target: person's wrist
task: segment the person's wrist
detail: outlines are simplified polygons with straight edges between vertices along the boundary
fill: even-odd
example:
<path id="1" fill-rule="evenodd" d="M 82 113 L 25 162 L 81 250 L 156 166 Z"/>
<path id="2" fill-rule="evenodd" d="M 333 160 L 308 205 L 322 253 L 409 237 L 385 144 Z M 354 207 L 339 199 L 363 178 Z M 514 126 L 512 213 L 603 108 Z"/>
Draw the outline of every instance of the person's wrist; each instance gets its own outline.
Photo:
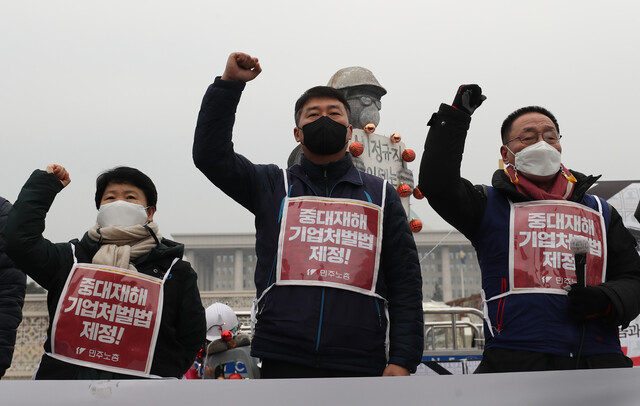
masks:
<path id="1" fill-rule="evenodd" d="M 461 106 L 458 106 L 454 104 L 452 104 L 452 107 L 457 110 L 463 112 L 468 115 L 471 116 L 471 113 L 465 108 Z"/>
<path id="2" fill-rule="evenodd" d="M 233 90 L 238 90 L 242 91 L 245 88 L 246 84 L 245 82 L 232 80 L 226 80 L 224 79 L 220 76 L 219 76 L 215 78 L 213 85 L 218 88 L 223 88 Z"/>

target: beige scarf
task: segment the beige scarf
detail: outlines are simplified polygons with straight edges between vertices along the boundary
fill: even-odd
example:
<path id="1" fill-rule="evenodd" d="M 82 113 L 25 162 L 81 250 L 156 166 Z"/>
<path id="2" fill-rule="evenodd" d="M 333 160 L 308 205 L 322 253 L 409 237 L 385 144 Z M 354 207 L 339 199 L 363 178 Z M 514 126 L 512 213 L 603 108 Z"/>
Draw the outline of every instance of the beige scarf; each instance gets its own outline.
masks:
<path id="1" fill-rule="evenodd" d="M 156 241 L 144 225 L 137 225 L 125 227 L 101 227 L 97 224 L 88 231 L 88 235 L 92 241 L 101 242 L 101 246 L 92 259 L 92 263 L 117 267 L 137 271 L 137 269 L 129 262 L 149 252 L 157 245 Z M 154 232 L 158 240 L 163 239 L 158 230 L 158 225 L 152 222 L 145 225 Z"/>

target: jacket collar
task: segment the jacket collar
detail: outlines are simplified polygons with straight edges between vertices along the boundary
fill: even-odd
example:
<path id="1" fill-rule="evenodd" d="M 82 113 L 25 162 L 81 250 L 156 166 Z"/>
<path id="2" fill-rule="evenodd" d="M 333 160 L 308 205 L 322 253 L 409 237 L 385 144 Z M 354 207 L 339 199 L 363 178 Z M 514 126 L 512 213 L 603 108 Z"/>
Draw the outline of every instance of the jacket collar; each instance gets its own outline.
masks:
<path id="1" fill-rule="evenodd" d="M 514 202 L 530 201 L 532 199 L 518 192 L 514 184 L 510 180 L 503 170 L 497 170 L 494 174 L 492 180 L 492 186 L 506 195 L 508 198 Z M 570 172 L 575 176 L 577 181 L 572 194 L 567 200 L 574 202 L 581 202 L 587 191 L 602 175 L 596 176 L 586 175 L 571 169 Z"/>
<path id="2" fill-rule="evenodd" d="M 358 170 L 355 167 L 351 156 L 348 152 L 344 157 L 337 161 L 324 164 L 316 164 L 309 160 L 302 154 L 300 165 L 294 165 L 290 168 L 290 172 L 308 184 L 313 185 L 324 184 L 326 181 L 331 189 L 338 183 L 343 182 L 348 182 L 357 185 L 362 185 L 363 182 Z"/>

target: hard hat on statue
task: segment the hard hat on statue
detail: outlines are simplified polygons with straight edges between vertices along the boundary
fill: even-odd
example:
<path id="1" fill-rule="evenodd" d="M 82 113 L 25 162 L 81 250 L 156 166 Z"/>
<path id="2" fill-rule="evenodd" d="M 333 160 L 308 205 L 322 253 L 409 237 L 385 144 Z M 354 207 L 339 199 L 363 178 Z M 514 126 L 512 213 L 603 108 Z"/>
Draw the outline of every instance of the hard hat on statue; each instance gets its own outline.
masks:
<path id="1" fill-rule="evenodd" d="M 238 331 L 239 325 L 237 317 L 232 308 L 225 304 L 221 303 L 215 303 L 206 308 L 206 315 L 207 329 L 206 336 L 207 340 L 212 341 L 222 338 L 223 332 L 228 331 L 234 334 Z"/>
<path id="2" fill-rule="evenodd" d="M 349 104 L 351 111 L 349 115 L 350 124 L 355 128 L 362 129 L 368 124 L 378 125 L 380 120 L 379 110 L 381 110 L 381 97 L 388 92 L 383 88 L 370 70 L 357 66 L 340 69 L 334 74 L 328 82 L 328 86 L 332 87 L 339 90 L 343 93 Z"/>
<path id="3" fill-rule="evenodd" d="M 341 90 L 346 88 L 350 88 L 358 86 L 369 86 L 381 97 L 387 93 L 387 92 L 380 84 L 370 70 L 359 66 L 354 66 L 341 69 L 334 74 L 328 82 L 328 86 Z"/>

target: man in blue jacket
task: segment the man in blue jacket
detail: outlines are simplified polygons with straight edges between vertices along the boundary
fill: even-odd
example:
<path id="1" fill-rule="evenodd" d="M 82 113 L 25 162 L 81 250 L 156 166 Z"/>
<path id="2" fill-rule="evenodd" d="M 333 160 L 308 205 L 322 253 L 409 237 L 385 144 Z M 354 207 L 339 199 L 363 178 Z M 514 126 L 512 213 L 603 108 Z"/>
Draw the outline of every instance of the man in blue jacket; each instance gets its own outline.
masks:
<path id="1" fill-rule="evenodd" d="M 485 317 L 485 348 L 482 361 L 476 372 L 501 372 L 631 367 L 633 362 L 622 353 L 618 336 L 618 326 L 626 327 L 640 312 L 640 261 L 633 238 L 624 226 L 618 212 L 601 198 L 585 193 L 600 177 L 588 176 L 566 168 L 561 162 L 561 137 L 557 120 L 547 109 L 537 106 L 522 107 L 508 116 L 502 125 L 500 150 L 505 169 L 494 172 L 491 186 L 475 185 L 460 176 L 460 167 L 471 115 L 485 100 L 479 85 L 464 85 L 459 88 L 452 105 L 442 104 L 438 112 L 433 114 L 420 167 L 419 187 L 435 211 L 472 241 L 482 270 Z M 574 258 L 575 253 L 585 254 L 586 265 L 582 273 Z M 585 240 L 583 245 L 573 243 Z"/>
<path id="2" fill-rule="evenodd" d="M 357 171 L 346 149 L 353 130 L 348 121 L 348 103 L 339 91 L 325 86 L 315 87 L 304 93 L 296 103 L 294 138 L 301 144 L 304 155 L 300 164 L 283 171 L 275 165 L 257 165 L 233 151 L 232 134 L 236 108 L 246 83 L 259 75 L 262 70 L 257 59 L 242 53 L 232 53 L 228 59 L 224 73 L 206 91 L 199 114 L 193 149 L 194 163 L 216 186 L 255 215 L 257 263 L 254 282 L 257 290 L 255 332 L 252 343 L 252 355 L 262 359 L 262 378 L 410 375 L 421 361 L 423 346 L 423 328 L 421 276 L 415 244 L 400 200 L 394 188 L 382 179 Z"/>

